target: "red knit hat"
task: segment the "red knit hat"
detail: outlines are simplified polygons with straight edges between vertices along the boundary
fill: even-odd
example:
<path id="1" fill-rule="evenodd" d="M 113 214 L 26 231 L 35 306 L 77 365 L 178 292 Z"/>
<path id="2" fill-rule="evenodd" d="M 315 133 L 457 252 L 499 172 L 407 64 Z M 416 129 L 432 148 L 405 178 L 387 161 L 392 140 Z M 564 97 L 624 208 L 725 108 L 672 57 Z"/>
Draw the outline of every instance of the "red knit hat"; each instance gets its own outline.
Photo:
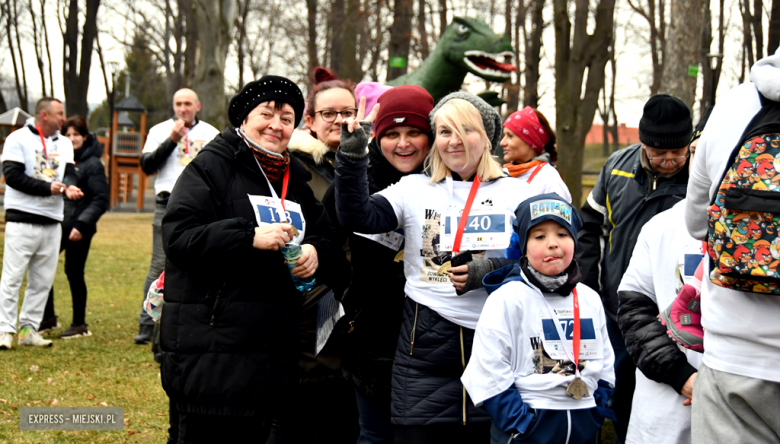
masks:
<path id="1" fill-rule="evenodd" d="M 384 133 L 395 126 L 409 126 L 419 129 L 428 135 L 432 133 L 429 121 L 429 114 L 434 106 L 433 97 L 423 88 L 416 85 L 402 85 L 391 89 L 383 93 L 377 100 L 380 107 L 375 123 L 375 132 L 377 140 L 381 139 Z"/>

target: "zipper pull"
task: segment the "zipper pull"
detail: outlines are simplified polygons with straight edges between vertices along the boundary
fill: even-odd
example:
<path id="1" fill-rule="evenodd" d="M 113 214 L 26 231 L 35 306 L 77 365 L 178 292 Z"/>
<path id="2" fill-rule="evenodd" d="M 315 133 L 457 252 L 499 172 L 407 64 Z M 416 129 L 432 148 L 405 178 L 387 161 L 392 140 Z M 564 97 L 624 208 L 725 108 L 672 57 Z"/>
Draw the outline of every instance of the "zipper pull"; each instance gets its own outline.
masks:
<path id="1" fill-rule="evenodd" d="M 411 344 L 410 353 L 410 357 L 413 353 L 414 341 L 412 341 Z"/>
<path id="2" fill-rule="evenodd" d="M 210 328 L 213 328 L 214 326 L 215 320 L 215 316 L 216 315 L 212 314 L 211 319 L 209 325 Z"/>

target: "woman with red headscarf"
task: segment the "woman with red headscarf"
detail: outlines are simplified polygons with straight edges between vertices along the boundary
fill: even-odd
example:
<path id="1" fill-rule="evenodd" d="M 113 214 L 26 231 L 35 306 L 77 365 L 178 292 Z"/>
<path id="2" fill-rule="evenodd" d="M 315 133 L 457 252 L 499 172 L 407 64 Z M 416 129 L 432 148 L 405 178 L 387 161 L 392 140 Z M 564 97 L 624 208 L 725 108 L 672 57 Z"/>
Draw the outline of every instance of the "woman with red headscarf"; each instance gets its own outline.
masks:
<path id="1" fill-rule="evenodd" d="M 504 170 L 511 175 L 533 185 L 542 193 L 556 193 L 571 203 L 571 195 L 561 176 L 555 168 L 557 157 L 556 136 L 544 115 L 529 106 L 510 115 L 503 124 L 503 137 L 499 145 L 503 148 Z"/>

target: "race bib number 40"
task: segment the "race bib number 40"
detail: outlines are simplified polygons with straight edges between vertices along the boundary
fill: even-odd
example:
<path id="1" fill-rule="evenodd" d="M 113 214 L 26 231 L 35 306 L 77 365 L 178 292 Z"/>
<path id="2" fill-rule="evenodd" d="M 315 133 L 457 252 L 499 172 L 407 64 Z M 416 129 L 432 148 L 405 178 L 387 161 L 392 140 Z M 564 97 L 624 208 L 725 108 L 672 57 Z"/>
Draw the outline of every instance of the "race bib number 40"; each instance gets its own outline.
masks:
<path id="1" fill-rule="evenodd" d="M 504 249 L 509 246 L 512 232 L 509 214 L 494 208 L 485 207 L 481 208 L 472 208 L 464 228 L 460 249 L 466 251 Z M 452 209 L 445 217 L 443 223 L 443 231 L 439 248 L 443 251 L 452 251 L 456 231 L 461 218 L 462 209 Z M 458 217 L 453 217 L 453 213 L 457 213 Z"/>
<path id="2" fill-rule="evenodd" d="M 306 223 L 299 204 L 285 199 L 285 207 L 284 218 L 280 213 L 282 208 L 279 199 L 265 196 L 248 195 L 251 203 L 259 226 L 284 222 L 289 223 L 295 227 L 299 233 L 294 239 L 299 245 L 305 236 Z"/>

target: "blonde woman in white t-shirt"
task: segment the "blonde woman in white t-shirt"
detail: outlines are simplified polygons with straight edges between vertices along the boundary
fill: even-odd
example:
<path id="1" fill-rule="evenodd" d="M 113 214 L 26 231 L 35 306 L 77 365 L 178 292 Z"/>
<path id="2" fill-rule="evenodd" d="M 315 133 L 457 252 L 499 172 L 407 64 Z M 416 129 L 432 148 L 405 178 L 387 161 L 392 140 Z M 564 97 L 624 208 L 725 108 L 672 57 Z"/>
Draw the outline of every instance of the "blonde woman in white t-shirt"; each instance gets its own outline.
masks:
<path id="1" fill-rule="evenodd" d="M 364 120 L 365 106 L 362 99 L 357 118 L 344 123 L 336 170 L 336 207 L 339 220 L 344 227 L 361 233 L 385 233 L 401 228 L 405 237 L 405 251 L 397 257 L 405 262 L 406 294 L 401 329 L 393 365 L 391 412 L 396 442 L 415 443 L 487 443 L 490 439 L 490 418 L 485 411 L 473 405 L 459 379 L 470 356 L 474 330 L 487 296 L 481 282 L 484 274 L 509 263 L 502 258 L 504 242 L 508 244 L 514 211 L 518 204 L 533 194 L 530 186 L 505 175 L 491 155 L 491 148 L 498 146 L 502 121 L 493 107 L 471 93 L 457 92 L 444 97 L 431 113 L 431 124 L 436 138 L 426 162 L 425 173 L 406 176 L 399 182 L 373 195 L 369 195 L 366 171 L 368 160 L 366 156 L 371 123 L 376 115 L 377 107 Z M 470 210 L 463 227 L 456 226 L 469 205 Z M 400 113 L 395 119 L 405 119 Z"/>

